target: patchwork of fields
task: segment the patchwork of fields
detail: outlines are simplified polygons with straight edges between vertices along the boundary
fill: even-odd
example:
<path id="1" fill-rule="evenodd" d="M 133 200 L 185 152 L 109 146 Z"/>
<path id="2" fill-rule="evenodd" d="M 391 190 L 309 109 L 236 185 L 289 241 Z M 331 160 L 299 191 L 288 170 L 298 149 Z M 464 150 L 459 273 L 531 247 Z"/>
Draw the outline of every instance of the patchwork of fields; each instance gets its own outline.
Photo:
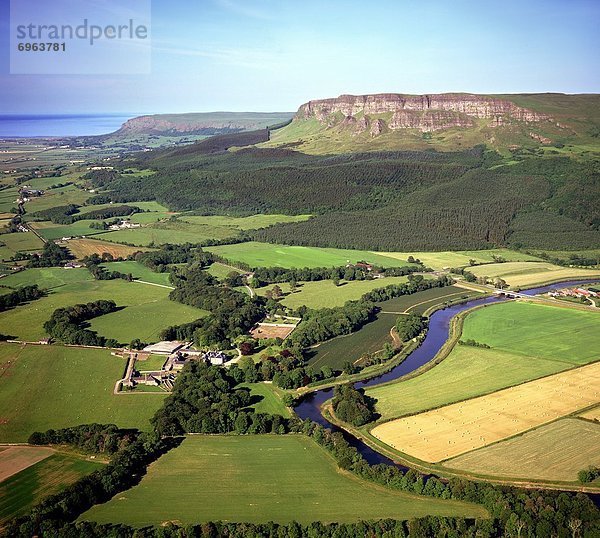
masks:
<path id="1" fill-rule="evenodd" d="M 102 299 L 113 299 L 121 309 L 107 315 L 96 318 L 91 321 L 91 328 L 107 338 L 114 338 L 126 344 L 136 337 L 146 341 L 156 341 L 161 330 L 171 325 L 192 321 L 206 315 L 204 311 L 172 301 L 168 297 L 170 289 L 136 282 L 128 282 L 120 280 L 95 281 L 87 269 L 41 268 L 43 269 L 31 269 L 3 278 L 2 285 L 11 287 L 36 283 L 41 287 L 49 290 L 48 296 L 5 312 L 0 312 L 0 333 L 11 335 L 21 340 L 36 341 L 47 336 L 42 325 L 48 320 L 56 308 Z"/>
<path id="2" fill-rule="evenodd" d="M 430 411 L 384 423 L 371 430 L 373 435 L 387 444 L 407 454 L 428 462 L 438 462 L 526 431 L 559 418 L 600 401 L 600 363 L 595 363 L 574 369 L 483 396 L 446 406 Z"/>
<path id="3" fill-rule="evenodd" d="M 530 287 L 536 284 L 562 280 L 591 278 L 600 277 L 600 270 L 594 269 L 584 269 L 558 266 L 547 262 L 537 262 L 533 263 L 525 262 L 507 262 L 503 263 L 488 264 L 472 267 L 468 270 L 478 277 L 486 277 L 490 279 L 497 277 L 504 279 L 510 287 Z"/>
<path id="4" fill-rule="evenodd" d="M 147 428 L 149 419 L 162 404 L 163 395 L 113 395 L 113 389 L 116 381 L 123 376 L 125 365 L 123 358 L 112 356 L 108 350 L 36 345 L 0 344 L 0 442 L 25 442 L 32 432 L 87 423 L 113 423 L 121 427 Z"/>
<path id="5" fill-rule="evenodd" d="M 519 436 L 482 448 L 447 461 L 445 465 L 450 468 L 455 468 L 478 474 L 525 479 L 573 482 L 577 482 L 577 473 L 591 465 L 600 466 L 600 425 L 572 418 L 565 418 L 527 432 Z M 578 443 L 573 443 L 574 438 Z"/>
<path id="6" fill-rule="evenodd" d="M 480 506 L 407 494 L 366 482 L 339 470 L 331 457 L 310 439 L 297 435 L 268 435 L 264 436 L 194 436 L 186 438 L 181 446 L 169 452 L 150 466 L 141 483 L 130 490 L 119 494 L 108 503 L 96 505 L 79 519 L 101 522 L 120 522 L 139 527 L 151 524 L 160 525 L 174 520 L 183 524 L 213 520 L 259 522 L 275 521 L 280 522 L 298 521 L 304 524 L 314 520 L 350 522 L 365 519 L 391 518 L 406 519 L 428 515 L 461 515 L 465 517 L 485 517 L 485 511 Z"/>

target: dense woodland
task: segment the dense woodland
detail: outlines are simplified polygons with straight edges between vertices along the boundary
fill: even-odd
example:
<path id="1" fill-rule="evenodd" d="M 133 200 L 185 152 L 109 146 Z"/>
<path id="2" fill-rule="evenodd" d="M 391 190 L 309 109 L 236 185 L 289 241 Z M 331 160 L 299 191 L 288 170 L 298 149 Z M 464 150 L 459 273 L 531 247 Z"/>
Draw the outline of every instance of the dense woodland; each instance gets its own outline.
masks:
<path id="1" fill-rule="evenodd" d="M 225 145 L 217 137 L 180 149 L 147 153 L 137 158 L 135 166 L 152 168 L 156 173 L 143 177 L 113 172 L 90 177 L 91 184 L 101 191 L 90 203 L 123 202 L 155 199 L 174 210 L 195 210 L 201 214 L 312 213 L 316 217 L 304 222 L 280 224 L 250 233 L 255 240 L 279 243 L 331 247 L 388 250 L 478 249 L 506 245 L 535 248 L 578 249 L 600 247 L 600 164 L 594 161 L 580 162 L 564 157 L 519 156 L 510 165 L 504 164 L 497 154 L 480 146 L 460 152 L 410 151 L 314 156 L 286 149 L 247 148 L 234 152 L 221 151 L 227 146 L 252 143 L 244 140 L 232 141 L 237 135 L 227 135 Z"/>
<path id="2" fill-rule="evenodd" d="M 45 244 L 41 254 L 34 253 L 30 258 L 28 265 L 30 267 L 49 267 L 62 266 L 66 262 L 73 258 L 67 249 L 58 245 L 51 241 Z"/>

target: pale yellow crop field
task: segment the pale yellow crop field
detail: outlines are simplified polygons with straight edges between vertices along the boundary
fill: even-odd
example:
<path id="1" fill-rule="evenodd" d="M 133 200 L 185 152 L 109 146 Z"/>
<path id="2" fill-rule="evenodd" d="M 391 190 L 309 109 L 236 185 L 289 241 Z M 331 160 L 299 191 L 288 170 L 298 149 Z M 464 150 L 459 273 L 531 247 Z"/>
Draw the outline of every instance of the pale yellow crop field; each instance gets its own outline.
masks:
<path id="1" fill-rule="evenodd" d="M 512 478 L 572 482 L 577 481 L 578 472 L 591 466 L 600 466 L 600 425 L 575 418 L 565 418 L 527 432 L 523 434 L 457 457 L 444 463 L 446 467 L 484 475 Z"/>
<path id="2" fill-rule="evenodd" d="M 439 462 L 518 434 L 600 402 L 600 362 L 598 362 L 503 390 L 408 417 L 398 419 L 376 426 L 371 432 L 374 436 L 397 450 L 427 462 Z"/>
<path id="3" fill-rule="evenodd" d="M 580 414 L 579 416 L 586 419 L 591 420 L 600 421 L 600 405 L 599 405 Z"/>
<path id="4" fill-rule="evenodd" d="M 547 262 L 518 262 L 494 263 L 471 267 L 468 270 L 478 277 L 487 277 L 491 279 L 498 277 L 503 279 L 512 287 L 518 286 L 519 287 L 529 286 L 550 281 L 600 277 L 600 270 L 574 268 L 558 266 Z"/>

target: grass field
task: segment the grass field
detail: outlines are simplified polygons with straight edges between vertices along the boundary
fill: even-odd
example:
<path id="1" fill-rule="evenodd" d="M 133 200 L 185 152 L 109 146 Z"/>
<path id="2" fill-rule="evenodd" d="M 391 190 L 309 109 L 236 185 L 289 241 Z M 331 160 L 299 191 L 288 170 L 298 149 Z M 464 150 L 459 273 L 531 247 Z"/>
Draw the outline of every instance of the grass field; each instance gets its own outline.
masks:
<path id="1" fill-rule="evenodd" d="M 103 232 L 101 230 L 90 228 L 90 224 L 97 221 L 89 220 L 80 220 L 71 224 L 65 225 L 55 224 L 48 221 L 40 222 L 33 222 L 29 225 L 38 232 L 43 237 L 47 240 L 56 240 L 64 237 L 85 236 L 89 236 L 96 235 Z"/>
<path id="2" fill-rule="evenodd" d="M 260 413 L 278 414 L 285 417 L 291 416 L 289 409 L 283 403 L 281 399 L 284 391 L 280 389 L 271 383 L 248 383 L 240 385 L 251 389 L 251 395 L 256 401 L 250 406 Z"/>
<path id="3" fill-rule="evenodd" d="M 135 366 L 136 370 L 143 371 L 157 371 L 161 369 L 166 361 L 167 357 L 163 355 L 158 355 L 150 354 L 146 360 L 136 360 Z"/>
<path id="4" fill-rule="evenodd" d="M 122 257 L 126 257 L 141 250 L 145 251 L 150 249 L 139 247 L 134 247 L 100 240 L 98 235 L 96 238 L 74 239 L 68 241 L 65 245 L 68 249 L 77 259 L 81 259 L 92 254 L 96 253 L 100 255 L 103 253 L 110 253 L 114 258 Z"/>
<path id="5" fill-rule="evenodd" d="M 253 216 L 243 217 L 215 216 L 182 216 L 178 220 L 198 225 L 229 228 L 233 236 L 238 230 L 251 230 L 263 228 L 280 223 L 299 222 L 304 221 L 309 219 L 311 215 L 301 215 L 293 216 L 277 214 L 270 215 L 266 214 L 251 215 Z"/>
<path id="6" fill-rule="evenodd" d="M 207 314 L 203 311 L 168 299 L 169 289 L 142 283 L 119 280 L 95 281 L 86 269 L 43 268 L 45 269 L 29 269 L 2 279 L 3 286 L 11 286 L 36 283 L 51 291 L 48 296 L 8 311 L 0 313 L 0 333 L 17 337 L 22 340 L 36 341 L 47 336 L 43 328 L 44 322 L 48 320 L 56 308 L 102 299 L 112 299 L 123 309 L 91 320 L 91 328 L 107 338 L 114 338 L 123 343 L 128 343 L 135 337 L 147 342 L 157 340 L 161 330 L 171 325 L 192 321 Z"/>
<path id="7" fill-rule="evenodd" d="M 478 342 L 490 345 L 491 349 L 467 346 L 456 346 L 440 364 L 416 377 L 368 389 L 368 394 L 377 399 L 376 409 L 384 419 L 394 418 L 474 397 L 565 370 L 571 367 L 589 362 L 598 358 L 596 350 L 600 342 L 600 315 L 590 312 L 517 302 L 506 302 L 475 310 L 468 314 L 464 321 L 462 340 L 470 338 Z"/>
<path id="8" fill-rule="evenodd" d="M 348 262 L 355 263 L 362 260 L 379 266 L 394 266 L 409 265 L 405 260 L 399 260 L 380 254 L 366 251 L 296 246 L 289 246 L 256 242 L 243 243 L 205 248 L 230 260 L 243 262 L 253 267 L 279 267 L 292 268 L 345 266 Z"/>
<path id="9" fill-rule="evenodd" d="M 377 438 L 396 449 L 426 462 L 439 462 L 521 433 L 577 411 L 600 401 L 600 361 L 493 393 L 411 416 L 390 421 L 377 426 L 370 432 Z"/>
<path id="10" fill-rule="evenodd" d="M 392 252 L 380 253 L 386 256 L 395 258 L 401 261 L 405 261 L 409 255 L 421 260 L 426 266 L 436 269 L 462 267 L 470 265 L 470 260 L 474 260 L 478 263 L 489 263 L 494 261 L 494 256 L 498 256 L 507 261 L 540 261 L 540 259 L 530 255 L 508 249 L 501 248 L 499 249 L 494 249 L 474 251 L 454 251 L 432 252 Z"/>
<path id="11" fill-rule="evenodd" d="M 311 282 L 301 282 L 295 293 L 290 293 L 289 283 L 278 284 L 286 296 L 279 302 L 286 306 L 295 309 L 303 305 L 315 309 L 336 307 L 341 306 L 348 300 L 356 300 L 369 291 L 389 285 L 407 282 L 407 277 L 390 277 L 382 279 L 342 282 L 339 286 L 335 286 L 331 280 L 327 280 Z M 268 290 L 273 289 L 273 284 L 255 290 L 258 295 L 264 296 Z"/>
<path id="12" fill-rule="evenodd" d="M 445 466 L 479 474 L 515 478 L 558 481 L 577 481 L 577 472 L 590 466 L 600 466 L 600 425 L 572 418 L 566 418 L 527 432 L 521 435 L 463 455 L 446 462 Z"/>
<path id="13" fill-rule="evenodd" d="M 47 496 L 57 493 L 83 476 L 101 468 L 102 464 L 63 454 L 55 454 L 16 474 L 0 483 L 0 525 L 13 517 L 24 513 Z"/>
<path id="14" fill-rule="evenodd" d="M 102 265 L 109 271 L 118 271 L 125 274 L 131 273 L 135 279 L 167 286 L 172 286 L 169 279 L 169 273 L 160 273 L 154 272 L 141 263 L 134 261 L 124 261 L 120 262 L 113 262 Z"/>
<path id="15" fill-rule="evenodd" d="M 0 243 L 4 243 L 4 246 L 0 247 L 0 251 L 2 260 L 8 260 L 14 256 L 18 252 L 24 252 L 41 251 L 43 247 L 43 242 L 36 235 L 31 232 L 19 232 L 15 233 L 10 233 L 0 234 Z"/>
<path id="16" fill-rule="evenodd" d="M 86 423 L 114 423 L 122 427 L 146 428 L 150 418 L 162 403 L 160 396 L 113 395 L 114 382 L 122 377 L 125 366 L 124 359 L 112 356 L 108 350 L 70 348 L 59 346 L 23 346 L 16 344 L 0 344 L 0 442 L 24 442 L 33 431 L 44 431 L 50 428 L 61 428 Z"/>
<path id="17" fill-rule="evenodd" d="M 237 273 L 241 273 L 241 270 L 235 268 L 218 262 L 213 263 L 206 269 L 208 273 L 219 279 L 223 279 L 233 272 Z"/>
<path id="18" fill-rule="evenodd" d="M 496 277 L 502 278 L 512 287 L 525 287 L 547 282 L 552 281 L 600 277 L 600 270 L 574 268 L 557 266 L 546 262 L 507 262 L 498 264 L 499 263 L 476 266 L 469 269 L 472 273 L 478 277 L 487 277 L 492 279 Z"/>
<path id="19" fill-rule="evenodd" d="M 469 295 L 469 291 L 453 286 L 441 288 L 435 288 L 383 302 L 377 304 L 383 310 L 377 316 L 376 320 L 365 325 L 358 331 L 349 335 L 338 337 L 323 343 L 312 350 L 309 364 L 314 368 L 320 368 L 327 365 L 335 369 L 341 369 L 346 361 L 355 362 L 367 353 L 374 353 L 382 349 L 386 342 L 391 342 L 390 329 L 395 323 L 399 312 L 403 312 L 407 310 L 421 313 L 436 304 L 442 303 L 447 300 Z"/>
<path id="20" fill-rule="evenodd" d="M 471 517 L 486 517 L 485 511 L 480 506 L 411 495 L 371 484 L 339 470 L 331 457 L 310 439 L 297 435 L 267 435 L 263 436 L 195 436 L 186 438 L 181 446 L 171 451 L 150 466 L 141 483 L 130 490 L 119 494 L 107 503 L 95 506 L 79 519 L 110 523 L 120 522 L 135 526 L 159 525 L 169 521 L 186 524 L 211 520 L 259 522 L 275 521 L 280 522 L 298 521 L 304 523 L 319 520 L 324 522 L 339 521 L 344 522 L 384 518 L 405 519 L 430 515 L 449 515 Z"/>

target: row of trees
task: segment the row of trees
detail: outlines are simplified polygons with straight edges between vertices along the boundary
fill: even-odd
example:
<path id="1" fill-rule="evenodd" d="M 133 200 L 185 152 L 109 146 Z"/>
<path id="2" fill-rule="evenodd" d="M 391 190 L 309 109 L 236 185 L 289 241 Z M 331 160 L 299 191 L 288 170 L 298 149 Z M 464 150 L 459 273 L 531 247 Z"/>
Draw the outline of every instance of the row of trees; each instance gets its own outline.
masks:
<path id="1" fill-rule="evenodd" d="M 0 312 L 4 311 L 24 303 L 38 299 L 46 295 L 45 290 L 40 289 L 37 284 L 34 285 L 29 285 L 23 286 L 11 292 L 1 295 L 0 296 Z"/>
<path id="2" fill-rule="evenodd" d="M 94 331 L 85 328 L 85 322 L 91 319 L 116 311 L 117 307 L 115 302 L 111 300 L 99 300 L 83 304 L 79 304 L 69 307 L 63 307 L 55 310 L 48 321 L 44 323 L 44 328 L 51 338 L 68 344 L 115 347 L 119 344 L 115 339 L 108 339 L 99 335 Z"/>
<path id="3" fill-rule="evenodd" d="M 110 271 L 105 268 L 101 264 L 113 261 L 115 261 L 113 257 L 109 253 L 105 253 L 101 256 L 95 253 L 91 255 L 84 257 L 82 261 L 95 279 L 98 280 L 107 280 L 122 279 L 130 282 L 134 280 L 132 273 L 124 273 L 117 271 Z"/>
<path id="4" fill-rule="evenodd" d="M 45 432 L 35 432 L 28 438 L 28 443 L 34 445 L 69 445 L 88 453 L 104 454 L 111 455 L 123 449 L 136 440 L 139 434 L 136 430 L 126 430 L 120 429 L 114 424 L 94 424 L 81 425 L 62 429 L 51 429 Z"/>

